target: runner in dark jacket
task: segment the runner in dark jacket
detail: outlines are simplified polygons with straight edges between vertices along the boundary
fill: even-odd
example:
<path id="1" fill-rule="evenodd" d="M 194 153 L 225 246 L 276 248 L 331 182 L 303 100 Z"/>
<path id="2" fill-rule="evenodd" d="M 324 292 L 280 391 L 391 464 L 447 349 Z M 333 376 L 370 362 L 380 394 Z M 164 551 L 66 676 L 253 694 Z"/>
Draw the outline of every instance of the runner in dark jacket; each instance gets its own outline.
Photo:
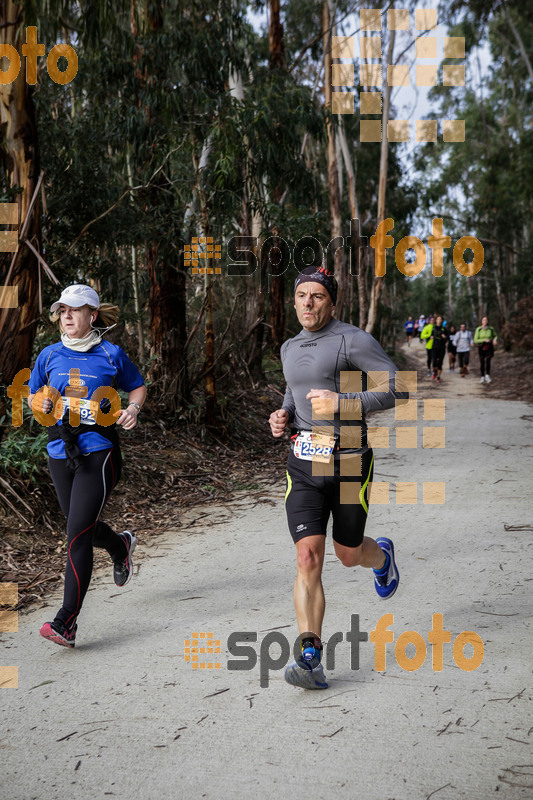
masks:
<path id="1" fill-rule="evenodd" d="M 455 326 L 451 325 L 447 330 L 449 336 L 447 349 L 448 351 L 449 371 L 454 371 L 455 367 L 457 350 L 455 343 L 455 338 L 456 330 Z"/>
<path id="2" fill-rule="evenodd" d="M 447 330 L 443 325 L 443 318 L 439 315 L 437 317 L 431 333 L 431 339 L 433 340 L 432 353 L 432 379 L 439 383 L 441 382 L 442 365 L 446 349 L 448 338 Z"/>

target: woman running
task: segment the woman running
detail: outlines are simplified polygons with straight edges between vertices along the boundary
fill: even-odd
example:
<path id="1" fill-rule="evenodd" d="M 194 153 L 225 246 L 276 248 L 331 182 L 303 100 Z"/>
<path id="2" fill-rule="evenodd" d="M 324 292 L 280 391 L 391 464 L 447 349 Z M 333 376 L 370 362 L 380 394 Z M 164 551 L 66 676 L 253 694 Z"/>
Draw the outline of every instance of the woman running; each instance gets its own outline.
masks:
<path id="1" fill-rule="evenodd" d="M 497 334 L 494 328 L 489 326 L 487 316 L 483 316 L 481 325 L 476 328 L 474 335 L 474 344 L 478 346 L 478 351 L 481 376 L 480 383 L 491 384 L 490 370 L 491 360 L 494 354 L 494 346 L 497 342 Z"/>
<path id="2" fill-rule="evenodd" d="M 434 325 L 434 318 L 430 317 L 428 322 L 424 326 L 420 334 L 420 342 L 425 341 L 426 343 L 427 364 L 428 376 L 431 377 L 432 353 L 433 342 L 432 333 Z"/>
<path id="3" fill-rule="evenodd" d="M 443 324 L 443 318 L 439 314 L 436 318 L 435 324 L 432 329 L 431 338 L 433 340 L 432 355 L 432 364 L 433 370 L 432 375 L 432 379 L 436 379 L 437 384 L 441 382 L 442 366 L 447 344 L 448 336 L 446 328 Z"/>
<path id="4" fill-rule="evenodd" d="M 457 350 L 456 348 L 455 339 L 456 330 L 455 326 L 451 325 L 448 330 L 449 337 L 448 344 L 448 351 L 449 371 L 454 371 L 455 367 Z"/>
<path id="5" fill-rule="evenodd" d="M 147 393 L 142 376 L 123 350 L 103 338 L 103 334 L 116 325 L 119 308 L 108 304 L 100 304 L 98 294 L 90 286 L 77 284 L 66 288 L 51 308 L 52 320 L 59 323 L 61 341 L 44 348 L 38 356 L 31 374 L 29 404 L 37 418 L 48 427 L 49 468 L 60 506 L 67 520 L 67 555 L 63 604 L 52 621 L 44 624 L 39 631 L 43 637 L 66 647 L 74 647 L 79 613 L 90 582 L 93 564 L 93 545 L 106 550 L 113 561 L 115 584 L 122 587 L 130 580 L 132 573 L 131 555 L 137 540 L 131 532 L 125 531 L 117 535 L 100 517 L 107 499 L 120 477 L 122 460 L 116 424 L 127 430 L 134 428 Z M 113 383 L 128 394 L 128 407 L 112 414 L 109 401 L 101 398 L 115 397 L 114 405 L 120 407 L 120 399 L 111 387 Z"/>

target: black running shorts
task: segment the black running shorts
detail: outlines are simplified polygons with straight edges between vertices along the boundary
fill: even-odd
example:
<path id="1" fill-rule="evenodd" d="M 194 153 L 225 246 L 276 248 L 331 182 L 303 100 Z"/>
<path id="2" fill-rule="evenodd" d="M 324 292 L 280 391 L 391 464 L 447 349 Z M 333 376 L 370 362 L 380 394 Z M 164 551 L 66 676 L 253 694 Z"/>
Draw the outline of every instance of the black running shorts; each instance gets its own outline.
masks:
<path id="1" fill-rule="evenodd" d="M 339 455 L 335 455 L 334 476 L 318 477 L 312 474 L 313 462 L 296 458 L 291 448 L 287 465 L 287 488 L 285 498 L 285 504 L 289 529 L 294 542 L 311 535 L 325 535 L 330 513 L 333 518 L 333 538 L 337 543 L 349 547 L 357 547 L 362 543 L 368 512 L 369 484 L 372 480 L 373 468 L 373 454 L 371 448 L 361 456 L 361 476 L 341 476 Z M 353 487 L 344 486 L 341 490 L 341 484 L 353 484 Z"/>
<path id="2" fill-rule="evenodd" d="M 432 364 L 434 369 L 442 369 L 443 359 L 444 359 L 445 351 L 443 347 L 436 348 L 434 344 L 432 351 Z"/>

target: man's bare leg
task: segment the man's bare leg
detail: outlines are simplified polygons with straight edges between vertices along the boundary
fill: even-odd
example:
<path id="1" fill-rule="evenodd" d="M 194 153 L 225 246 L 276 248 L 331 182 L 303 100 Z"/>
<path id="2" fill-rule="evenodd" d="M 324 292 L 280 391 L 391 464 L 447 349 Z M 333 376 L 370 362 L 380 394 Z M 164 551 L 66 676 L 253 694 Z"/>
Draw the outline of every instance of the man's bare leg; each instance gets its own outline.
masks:
<path id="1" fill-rule="evenodd" d="M 325 549 L 325 535 L 312 535 L 296 542 L 297 560 L 297 575 L 294 587 L 294 602 L 299 629 L 301 636 L 302 654 L 301 658 L 289 664 L 285 671 L 285 680 L 292 685 L 307 689 L 326 689 L 328 685 L 320 662 L 321 648 L 320 642 L 322 625 L 325 609 L 325 598 L 321 578 Z"/>
<path id="2" fill-rule="evenodd" d="M 313 632 L 319 639 L 325 610 L 325 598 L 321 578 L 325 549 L 325 535 L 313 535 L 300 540 L 296 543 L 297 561 L 297 575 L 294 586 L 294 603 L 298 625 L 300 633 Z"/>
<path id="3" fill-rule="evenodd" d="M 347 567 L 360 566 L 367 568 L 380 569 L 384 566 L 386 559 L 384 551 L 377 543 L 374 539 L 365 536 L 362 543 L 357 547 L 349 547 L 342 545 L 334 541 L 335 552 L 342 564 Z"/>

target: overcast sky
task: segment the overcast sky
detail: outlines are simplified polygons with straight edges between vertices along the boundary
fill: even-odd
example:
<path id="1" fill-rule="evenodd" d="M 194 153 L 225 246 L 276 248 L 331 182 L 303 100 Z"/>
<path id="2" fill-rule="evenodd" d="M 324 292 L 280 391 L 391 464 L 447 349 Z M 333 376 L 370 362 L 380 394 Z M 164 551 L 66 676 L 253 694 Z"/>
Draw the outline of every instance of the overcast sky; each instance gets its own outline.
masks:
<path id="1" fill-rule="evenodd" d="M 437 30 L 428 34 L 437 38 L 437 59 L 420 59 L 415 63 L 414 44 L 398 63 L 410 63 L 410 86 L 393 88 L 392 101 L 396 118 L 410 120 L 410 143 L 405 145 L 407 151 L 411 152 L 417 146 L 414 140 L 414 126 L 416 120 L 425 118 L 431 111 L 432 105 L 428 98 L 430 87 L 415 87 L 415 64 L 438 64 L 442 60 L 444 39 L 448 34 L 447 22 L 439 20 Z M 466 62 L 466 83 L 473 81 L 474 85 L 479 85 L 479 66 L 482 74 L 486 74 L 490 63 L 489 48 L 485 45 L 476 50 Z M 355 56 L 358 61 L 359 49 L 359 12 L 343 21 L 343 30 L 338 30 L 338 34 L 344 34 L 355 37 Z M 414 14 L 410 14 L 410 32 L 396 31 L 395 60 L 417 33 L 414 26 Z M 268 24 L 268 10 L 266 6 L 261 13 L 249 12 L 249 17 L 256 30 L 265 29 Z M 437 4 L 429 0 L 421 0 L 417 8 L 434 8 Z M 353 91 L 358 91 L 357 84 Z M 364 7 L 371 8 L 369 3 Z M 356 83 L 358 79 L 356 71 Z"/>

